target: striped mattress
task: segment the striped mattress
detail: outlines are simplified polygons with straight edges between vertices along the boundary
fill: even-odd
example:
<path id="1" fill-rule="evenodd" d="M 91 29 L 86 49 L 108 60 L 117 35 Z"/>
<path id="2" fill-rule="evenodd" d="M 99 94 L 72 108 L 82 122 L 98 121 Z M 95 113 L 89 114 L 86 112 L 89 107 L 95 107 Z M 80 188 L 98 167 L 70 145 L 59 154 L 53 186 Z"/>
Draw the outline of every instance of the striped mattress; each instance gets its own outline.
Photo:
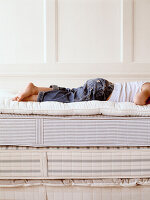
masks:
<path id="1" fill-rule="evenodd" d="M 149 200 L 150 188 L 150 147 L 75 147 L 27 147 L 5 146 L 0 146 L 0 200 L 77 200 L 104 200 L 108 199 L 115 200 L 127 200 Z"/>
<path id="2" fill-rule="evenodd" d="M 112 148 L 106 147 L 97 147 L 84 148 L 86 147 L 78 148 L 66 148 L 68 147 L 60 148 L 50 148 L 18 147 L 7 147 L 5 146 L 0 148 L 0 179 L 88 179 L 111 178 L 150 178 L 150 147 L 124 147 L 120 148 L 116 147 Z"/>
<path id="3" fill-rule="evenodd" d="M 35 115 L 28 115 L 6 114 L 0 114 L 0 145 L 10 145 L 33 146 L 37 147 L 56 146 L 80 146 L 78 147 L 85 146 L 146 146 L 150 146 L 150 117 L 126 117 L 104 116 L 100 115 L 88 116 L 57 116 Z"/>
<path id="4" fill-rule="evenodd" d="M 150 188 L 150 147 L 94 147 L 86 148 L 84 147 L 80 148 L 66 147 L 62 148 L 50 147 L 45 148 L 37 147 L 26 147 L 4 146 L 0 146 L 0 200 L 77 200 L 104 200 L 108 199 L 115 200 L 149 200 Z"/>
<path id="5" fill-rule="evenodd" d="M 62 116 L 30 115 L 0 114 L 0 200 L 84 200 L 104 200 L 108 199 L 117 200 L 123 199 L 134 200 L 149 200 L 150 188 L 150 140 L 149 135 L 150 117 L 121 117 L 96 115 L 92 116 Z"/>

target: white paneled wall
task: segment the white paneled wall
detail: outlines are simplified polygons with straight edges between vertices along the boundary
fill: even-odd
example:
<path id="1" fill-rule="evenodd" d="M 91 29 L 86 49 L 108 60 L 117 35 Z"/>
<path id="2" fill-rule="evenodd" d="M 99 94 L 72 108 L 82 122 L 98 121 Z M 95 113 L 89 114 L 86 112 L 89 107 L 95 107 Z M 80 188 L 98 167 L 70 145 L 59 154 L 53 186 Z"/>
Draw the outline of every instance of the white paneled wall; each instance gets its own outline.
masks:
<path id="1" fill-rule="evenodd" d="M 120 20 L 121 16 L 120 7 L 120 0 L 59 0 L 58 3 L 58 62 L 65 63 L 107 63 L 120 62 Z"/>
<path id="2" fill-rule="evenodd" d="M 134 6 L 134 62 L 135 62 L 146 63 L 144 62 L 150 63 L 150 24 L 150 0 L 136 0 Z"/>
<path id="3" fill-rule="evenodd" d="M 76 87 L 83 83 L 86 79 L 98 77 L 102 77 L 114 81 L 146 80 L 150 80 L 150 28 L 149 24 L 150 18 L 150 0 L 0 0 L 0 88 L 14 89 L 18 90 L 24 86 L 30 81 L 42 86 L 48 86 L 52 83 L 72 87 Z"/>
<path id="4" fill-rule="evenodd" d="M 0 32 L 0 64 L 25 64 L 44 63 L 44 30 L 43 26 L 44 22 L 44 15 L 43 0 L 0 0 L 0 25 L 1 23 Z"/>

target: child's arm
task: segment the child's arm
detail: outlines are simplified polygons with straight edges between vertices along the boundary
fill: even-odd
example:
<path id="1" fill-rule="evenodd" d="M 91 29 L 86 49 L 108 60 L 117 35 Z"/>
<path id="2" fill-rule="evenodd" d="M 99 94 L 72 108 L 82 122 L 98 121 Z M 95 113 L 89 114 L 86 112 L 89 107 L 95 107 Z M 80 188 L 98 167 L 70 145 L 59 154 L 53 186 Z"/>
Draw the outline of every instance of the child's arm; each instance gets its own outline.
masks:
<path id="1" fill-rule="evenodd" d="M 139 93 L 136 94 L 134 99 L 134 103 L 137 105 L 145 105 L 150 103 L 146 101 L 149 99 L 150 95 L 150 90 L 147 88 L 144 89 Z"/>

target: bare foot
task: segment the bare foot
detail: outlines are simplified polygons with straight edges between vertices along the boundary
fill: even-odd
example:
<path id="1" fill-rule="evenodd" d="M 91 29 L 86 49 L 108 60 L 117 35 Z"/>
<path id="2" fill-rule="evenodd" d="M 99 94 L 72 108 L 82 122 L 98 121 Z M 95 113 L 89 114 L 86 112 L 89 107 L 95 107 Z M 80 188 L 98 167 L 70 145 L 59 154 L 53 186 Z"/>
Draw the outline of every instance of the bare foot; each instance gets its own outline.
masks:
<path id="1" fill-rule="evenodd" d="M 27 101 L 36 102 L 37 100 L 37 96 L 39 95 L 32 95 L 30 96 L 29 96 L 23 99 L 22 101 Z"/>
<path id="2" fill-rule="evenodd" d="M 29 83 L 23 92 L 17 95 L 17 96 L 12 99 L 14 101 L 18 101 L 18 102 L 23 100 L 25 98 L 29 97 L 29 96 L 38 94 L 38 90 L 36 86 L 32 83 Z"/>

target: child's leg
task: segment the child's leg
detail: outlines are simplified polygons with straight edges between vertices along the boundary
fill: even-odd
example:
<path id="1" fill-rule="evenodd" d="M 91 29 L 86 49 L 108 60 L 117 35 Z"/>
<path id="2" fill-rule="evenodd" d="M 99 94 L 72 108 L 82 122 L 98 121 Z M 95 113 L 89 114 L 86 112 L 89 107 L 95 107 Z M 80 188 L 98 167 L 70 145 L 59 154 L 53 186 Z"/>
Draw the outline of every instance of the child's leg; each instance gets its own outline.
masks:
<path id="1" fill-rule="evenodd" d="M 141 89 L 141 92 L 136 94 L 135 98 L 134 99 L 134 103 L 137 105 L 145 105 L 150 103 L 148 100 L 150 96 L 150 83 L 148 82 L 144 84 L 143 85 Z"/>
<path id="2" fill-rule="evenodd" d="M 48 91 L 52 90 L 52 88 L 40 87 L 35 86 L 33 83 L 29 83 L 23 92 L 18 95 L 11 100 L 16 101 L 21 101 L 28 97 L 33 95 L 37 95 L 40 91 Z"/>

